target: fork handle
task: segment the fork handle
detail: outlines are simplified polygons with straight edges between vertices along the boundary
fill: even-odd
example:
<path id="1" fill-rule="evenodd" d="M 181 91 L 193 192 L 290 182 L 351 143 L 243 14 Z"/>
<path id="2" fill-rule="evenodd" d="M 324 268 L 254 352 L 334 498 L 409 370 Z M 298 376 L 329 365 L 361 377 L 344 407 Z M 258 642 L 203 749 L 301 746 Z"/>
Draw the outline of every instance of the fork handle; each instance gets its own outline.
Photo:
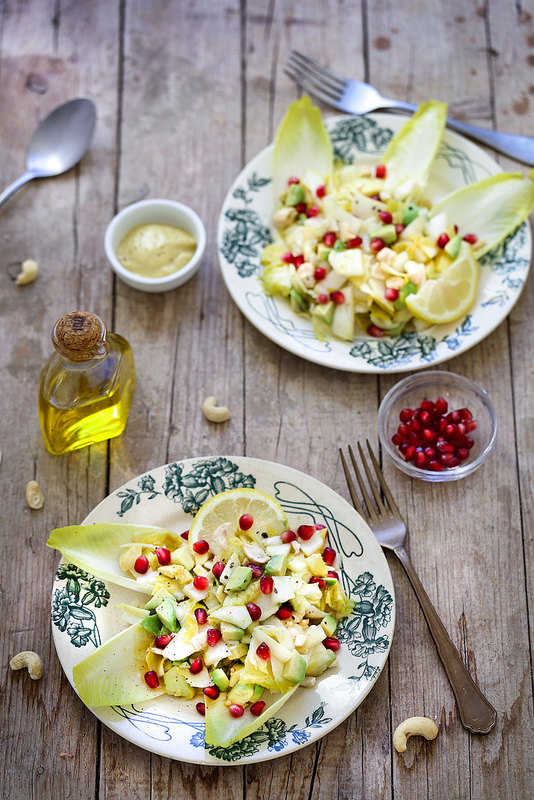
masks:
<path id="1" fill-rule="evenodd" d="M 474 682 L 466 668 L 425 590 L 403 547 L 398 547 L 393 550 L 401 562 L 415 592 L 441 659 L 452 688 L 456 701 L 461 722 L 464 727 L 473 733 L 488 733 L 494 726 L 496 722 L 497 712 L 485 697 L 479 688 Z"/>
<path id="2" fill-rule="evenodd" d="M 446 123 L 449 128 L 476 140 L 518 161 L 534 167 L 534 138 L 517 134 L 512 134 L 479 127 L 447 117 Z M 383 109 L 389 109 L 396 108 L 408 111 L 417 111 L 417 105 L 389 99 L 384 101 Z"/>

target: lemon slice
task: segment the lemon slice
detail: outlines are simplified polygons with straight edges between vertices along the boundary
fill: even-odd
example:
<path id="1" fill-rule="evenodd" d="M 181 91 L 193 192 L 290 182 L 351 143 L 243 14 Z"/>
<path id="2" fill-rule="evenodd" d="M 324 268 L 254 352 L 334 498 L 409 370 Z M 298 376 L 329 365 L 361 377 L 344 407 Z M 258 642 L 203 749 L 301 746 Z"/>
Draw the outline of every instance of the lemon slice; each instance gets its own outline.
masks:
<path id="1" fill-rule="evenodd" d="M 197 513 L 190 527 L 188 540 L 190 547 L 196 542 L 202 539 L 210 543 L 211 535 L 216 528 L 225 523 L 230 523 L 235 533 L 240 529 L 239 519 L 244 513 L 252 516 L 254 530 L 266 530 L 271 536 L 284 531 L 287 527 L 287 518 L 282 508 L 276 500 L 257 490 L 249 488 L 237 488 L 216 495 L 204 504 Z"/>
<path id="2" fill-rule="evenodd" d="M 463 241 L 459 256 L 436 279 L 428 280 L 417 293 L 408 295 L 406 299 L 406 305 L 414 316 L 428 323 L 439 324 L 450 322 L 457 319 L 466 313 L 473 303 L 476 295 L 479 274 L 478 263 L 469 245 Z"/>

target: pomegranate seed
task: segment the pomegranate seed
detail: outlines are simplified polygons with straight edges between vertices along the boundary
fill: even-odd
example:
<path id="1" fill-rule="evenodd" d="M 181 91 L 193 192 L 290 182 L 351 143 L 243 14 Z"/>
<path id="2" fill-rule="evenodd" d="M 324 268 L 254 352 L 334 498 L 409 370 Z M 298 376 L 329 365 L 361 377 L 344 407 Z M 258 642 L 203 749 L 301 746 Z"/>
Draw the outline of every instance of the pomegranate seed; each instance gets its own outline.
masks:
<path id="1" fill-rule="evenodd" d="M 205 703 L 201 702 L 198 702 L 196 705 L 196 709 L 199 714 L 203 716 L 205 716 Z"/>
<path id="2" fill-rule="evenodd" d="M 323 242 L 326 246 L 330 248 L 334 247 L 337 238 L 336 233 L 330 231 L 330 232 L 325 233 L 323 237 Z"/>
<path id="3" fill-rule="evenodd" d="M 337 572 L 333 570 L 329 570 L 327 574 L 327 577 L 332 578 L 339 580 L 339 576 Z"/>
<path id="4" fill-rule="evenodd" d="M 326 188 L 323 184 L 317 188 L 316 192 L 316 196 L 320 199 L 324 198 L 326 194 Z"/>
<path id="5" fill-rule="evenodd" d="M 434 405 L 436 413 L 440 415 L 446 414 L 448 410 L 448 403 L 444 398 L 440 396 L 436 401 Z"/>
<path id="6" fill-rule="evenodd" d="M 306 216 L 309 218 L 315 217 L 319 214 L 321 209 L 316 205 L 312 205 L 307 209 Z"/>
<path id="7" fill-rule="evenodd" d="M 381 179 L 385 178 L 386 174 L 386 166 L 384 165 L 377 165 L 375 172 L 376 177 Z"/>
<path id="8" fill-rule="evenodd" d="M 156 556 L 160 565 L 163 566 L 170 564 L 171 558 L 171 552 L 166 548 L 162 547 L 158 547 L 155 551 Z"/>
<path id="9" fill-rule="evenodd" d="M 394 445 L 398 447 L 405 442 L 405 438 L 402 434 L 396 433 L 396 435 L 395 433 L 391 439 L 391 440 Z"/>
<path id="10" fill-rule="evenodd" d="M 207 632 L 207 641 L 209 646 L 212 647 L 214 646 L 221 640 L 222 636 L 221 632 L 215 628 L 209 628 Z"/>
<path id="11" fill-rule="evenodd" d="M 406 437 L 410 434 L 411 430 L 411 428 L 406 424 L 405 423 L 401 423 L 398 428 L 398 433 L 404 437 Z"/>
<path id="12" fill-rule="evenodd" d="M 205 696 L 213 700 L 215 700 L 219 697 L 220 693 L 220 689 L 215 685 L 211 685 L 204 688 L 203 692 Z"/>
<path id="13" fill-rule="evenodd" d="M 302 202 L 294 206 L 295 210 L 300 214 L 305 214 L 307 209 L 306 203 Z"/>
<path id="14" fill-rule="evenodd" d="M 290 263 L 290 264 L 294 263 L 294 257 L 292 253 L 291 252 L 287 252 L 283 254 L 282 253 L 281 260 L 283 263 Z"/>
<path id="15" fill-rule="evenodd" d="M 266 706 L 266 702 L 262 701 L 257 701 L 251 705 L 250 709 L 250 713 L 254 716 L 259 717 L 262 713 Z"/>
<path id="16" fill-rule="evenodd" d="M 207 577 L 203 576 L 196 576 L 193 581 L 193 587 L 199 591 L 205 591 L 209 585 L 209 581 Z"/>
<path id="17" fill-rule="evenodd" d="M 154 640 L 154 647 L 161 649 L 165 648 L 173 638 L 171 634 L 163 634 L 157 636 Z"/>
<path id="18" fill-rule="evenodd" d="M 322 642 L 325 648 L 329 649 L 333 651 L 336 651 L 340 649 L 341 644 L 338 638 L 334 637 L 326 637 Z"/>
<path id="19" fill-rule="evenodd" d="M 410 422 L 409 425 L 410 431 L 413 433 L 419 433 L 423 430 L 423 426 L 421 424 L 418 419 L 413 418 Z"/>
<path id="20" fill-rule="evenodd" d="M 390 212 L 386 211 L 380 211 L 379 213 L 379 217 L 381 221 L 385 224 L 391 224 L 393 220 L 392 214 Z"/>
<path id="21" fill-rule="evenodd" d="M 465 448 L 470 449 L 474 446 L 474 441 L 472 438 L 465 436 L 462 443 Z"/>
<path id="22" fill-rule="evenodd" d="M 400 235 L 403 231 L 405 228 L 405 226 L 404 225 L 400 223 L 396 223 L 395 226 L 395 228 L 397 236 L 401 236 Z"/>
<path id="23" fill-rule="evenodd" d="M 246 604 L 246 607 L 253 622 L 254 621 L 258 621 L 262 615 L 262 611 L 260 607 L 254 603 L 250 602 L 251 603 Z"/>
<path id="24" fill-rule="evenodd" d="M 189 537 L 189 530 L 188 530 L 179 535 L 182 536 L 180 537 L 187 541 Z"/>
<path id="25" fill-rule="evenodd" d="M 327 294 L 323 293 L 322 293 L 318 296 L 317 300 L 319 304 L 323 304 L 323 305 L 329 302 L 329 298 Z"/>
<path id="26" fill-rule="evenodd" d="M 144 678 L 145 682 L 149 688 L 155 689 L 159 687 L 159 678 L 157 674 L 154 670 L 150 670 L 144 674 Z"/>
<path id="27" fill-rule="evenodd" d="M 394 301 L 398 300 L 399 294 L 398 290 L 393 288 L 387 288 L 384 295 L 385 299 L 391 302 L 396 302 Z"/>
<path id="28" fill-rule="evenodd" d="M 369 335 L 375 338 L 382 338 L 384 335 L 384 330 L 374 324 L 372 324 L 368 326 L 367 331 L 368 335 Z"/>
<path id="29" fill-rule="evenodd" d="M 293 610 L 287 606 L 281 605 L 275 615 L 281 620 L 288 619 L 292 616 Z"/>
<path id="30" fill-rule="evenodd" d="M 474 234 L 466 234 L 463 238 L 463 240 L 467 242 L 468 244 L 473 245 L 478 241 L 477 236 Z"/>
<path id="31" fill-rule="evenodd" d="M 453 423 L 448 423 L 444 429 L 443 433 L 447 440 L 454 438 L 456 431 L 456 427 Z"/>
<path id="32" fill-rule="evenodd" d="M 421 469 L 425 469 L 427 465 L 428 461 L 427 457 L 424 452 L 425 451 L 420 450 L 415 452 L 414 462 L 415 466 Z"/>
<path id="33" fill-rule="evenodd" d="M 324 579 L 320 578 L 316 576 L 312 576 L 307 583 L 312 584 L 318 584 L 320 589 L 324 589 L 325 585 L 326 585 Z"/>
<path id="34" fill-rule="evenodd" d="M 298 269 L 304 262 L 304 258 L 302 255 L 294 256 L 293 263 L 296 269 Z"/>
<path id="35" fill-rule="evenodd" d="M 202 659 L 199 657 L 200 658 L 196 658 L 193 662 L 192 661 L 189 667 L 189 671 L 193 674 L 198 674 L 202 671 L 203 667 Z"/>
<path id="36" fill-rule="evenodd" d="M 441 442 L 437 442 L 436 446 L 438 451 L 443 454 L 454 454 L 454 445 L 448 442 L 443 441 Z"/>
<path id="37" fill-rule="evenodd" d="M 217 580 L 219 579 L 223 571 L 224 571 L 225 565 L 222 561 L 217 561 L 213 564 L 212 569 L 212 573 Z"/>
<path id="38" fill-rule="evenodd" d="M 361 237 L 357 236 L 349 240 L 346 244 L 347 249 L 354 249 L 362 245 L 363 241 Z"/>
<path id="39" fill-rule="evenodd" d="M 242 514 L 239 519 L 239 525 L 241 530 L 245 531 L 249 530 L 252 526 L 254 522 L 252 515 L 248 514 Z"/>
<path id="40" fill-rule="evenodd" d="M 403 408 L 399 414 L 399 418 L 402 423 L 406 423 L 410 421 L 412 418 L 413 414 L 413 410 L 409 408 Z"/>
<path id="41" fill-rule="evenodd" d="M 270 595 L 273 591 L 274 585 L 272 577 L 263 575 L 260 580 L 260 591 L 265 595 Z"/>
<path id="42" fill-rule="evenodd" d="M 466 432 L 468 433 L 473 431 L 476 430 L 477 426 L 477 422 L 474 420 L 470 420 L 470 421 L 466 423 Z"/>
<path id="43" fill-rule="evenodd" d="M 439 461 L 435 460 L 428 462 L 428 469 L 431 471 L 439 472 L 443 471 L 444 467 L 443 466 Z"/>
<path id="44" fill-rule="evenodd" d="M 423 400 L 420 405 L 421 412 L 422 411 L 424 411 L 429 413 L 430 414 L 434 413 L 435 408 L 435 404 L 431 401 L 425 400 Z"/>
<path id="45" fill-rule="evenodd" d="M 457 424 L 462 421 L 462 419 L 461 414 L 459 410 L 453 410 L 448 416 L 448 422 L 452 423 Z"/>
<path id="46" fill-rule="evenodd" d="M 254 579 L 258 579 L 262 577 L 263 573 L 263 570 L 261 566 L 254 564 L 247 565 L 251 568 L 252 572 L 252 576 Z"/>
<path id="47" fill-rule="evenodd" d="M 414 432 L 409 435 L 407 440 L 409 445 L 416 447 L 422 446 L 422 441 L 418 434 Z"/>
<path id="48" fill-rule="evenodd" d="M 204 625 L 207 621 L 207 610 L 201 607 L 197 607 L 194 612 L 196 620 L 199 625 Z"/>
<path id="49" fill-rule="evenodd" d="M 407 449 L 405 453 L 405 459 L 408 463 L 408 461 L 412 461 L 415 455 L 415 449 L 416 451 L 415 445 L 410 445 Z"/>
<path id="50" fill-rule="evenodd" d="M 422 432 L 422 437 L 424 441 L 430 444 L 435 442 L 433 441 L 435 441 L 437 437 L 437 433 L 429 428 L 425 428 Z"/>
<path id="51" fill-rule="evenodd" d="M 288 179 L 288 185 L 297 184 L 301 183 L 300 182 L 299 178 L 293 176 Z"/>
<path id="52" fill-rule="evenodd" d="M 461 408 L 463 409 L 459 409 L 459 412 L 460 418 L 462 422 L 466 422 L 472 420 L 472 413 L 466 408 Z"/>
<path id="53" fill-rule="evenodd" d="M 286 530 L 281 534 L 281 538 L 283 543 L 290 543 L 296 540 L 297 536 L 295 532 L 291 530 Z"/>
<path id="54" fill-rule="evenodd" d="M 316 281 L 320 281 L 324 279 L 326 276 L 326 269 L 323 267 L 316 267 L 315 271 L 314 272 L 314 277 Z"/>
<path id="55" fill-rule="evenodd" d="M 233 704 L 231 705 L 230 705 L 228 710 L 232 717 L 236 718 L 240 718 L 244 713 L 244 707 L 238 704 Z"/>
<path id="56" fill-rule="evenodd" d="M 335 290 L 337 291 L 332 291 L 330 294 L 330 298 L 334 303 L 336 305 L 340 305 L 344 303 L 345 301 L 345 296 L 342 291 Z"/>
<path id="57" fill-rule="evenodd" d="M 437 240 L 437 246 L 442 249 L 445 248 L 446 244 L 450 241 L 450 237 L 445 233 L 441 233 L 443 234 L 440 234 Z"/>
<path id="58" fill-rule="evenodd" d="M 436 450 L 432 447 L 428 447 L 424 448 L 424 453 L 428 460 L 434 460 L 436 457 Z"/>
<path id="59" fill-rule="evenodd" d="M 372 239 L 371 240 L 369 245 L 370 249 L 374 252 L 378 252 L 386 246 L 386 244 L 384 240 L 378 237 L 376 237 Z"/>
<path id="60" fill-rule="evenodd" d="M 469 456 L 469 451 L 466 447 L 461 447 L 457 449 L 456 454 L 457 458 L 461 461 L 465 461 Z"/>
<path id="61" fill-rule="evenodd" d="M 334 563 L 337 555 L 334 549 L 330 547 L 326 547 L 322 553 L 322 559 L 328 566 L 332 566 Z"/>
<path id="62" fill-rule="evenodd" d="M 326 529 L 326 525 L 325 525 L 321 523 L 318 523 L 314 525 L 315 530 L 317 531 Z"/>
<path id="63" fill-rule="evenodd" d="M 148 571 L 149 567 L 149 562 L 147 557 L 143 555 L 139 555 L 134 564 L 134 570 L 140 574 L 144 574 Z"/>
<path id="64" fill-rule="evenodd" d="M 209 550 L 209 543 L 205 540 L 201 539 L 194 543 L 192 547 L 193 551 L 200 555 L 207 553 Z"/>
<path id="65" fill-rule="evenodd" d="M 306 541 L 312 538 L 316 531 L 315 525 L 300 525 L 297 530 L 298 537 L 305 541 Z"/>
<path id="66" fill-rule="evenodd" d="M 256 653 L 261 659 L 266 661 L 270 660 L 271 656 L 270 649 L 267 644 L 263 642 L 256 649 Z"/>

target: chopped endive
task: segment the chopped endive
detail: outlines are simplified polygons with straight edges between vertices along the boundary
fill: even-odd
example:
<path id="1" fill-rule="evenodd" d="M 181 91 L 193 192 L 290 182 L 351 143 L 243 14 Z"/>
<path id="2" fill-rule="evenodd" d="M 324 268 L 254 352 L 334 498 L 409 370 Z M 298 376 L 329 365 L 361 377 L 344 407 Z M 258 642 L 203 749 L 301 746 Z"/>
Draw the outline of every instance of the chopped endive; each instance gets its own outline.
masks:
<path id="1" fill-rule="evenodd" d="M 221 694 L 217 700 L 206 700 L 206 714 L 205 743 L 211 745 L 225 748 L 249 735 L 260 727 L 282 707 L 290 698 L 298 687 L 296 686 L 277 698 L 273 704 L 268 704 L 262 714 L 258 717 L 253 718 L 247 713 L 239 718 L 231 717 L 225 704 L 225 695 Z"/>
<path id="2" fill-rule="evenodd" d="M 153 636 L 138 624 L 133 624 L 103 644 L 87 657 L 73 667 L 73 677 L 75 686 L 83 702 L 89 707 L 108 706 L 118 704 L 141 702 L 165 693 L 164 686 L 157 689 L 150 689 L 142 678 L 146 668 L 145 657 L 147 649 L 153 641 Z"/>
<path id="3" fill-rule="evenodd" d="M 441 324 L 453 321 L 464 315 L 472 305 L 475 299 L 478 281 L 478 263 L 470 246 L 464 242 L 457 258 L 434 280 L 429 280 L 421 287 L 417 293 L 409 294 L 406 298 L 406 306 L 416 317 L 428 323 L 435 324 Z"/>
<path id="4" fill-rule="evenodd" d="M 274 141 L 273 164 L 273 180 L 275 193 L 277 197 L 285 190 L 289 178 L 296 176 L 303 177 L 307 172 L 312 171 L 319 174 L 325 183 L 331 176 L 333 169 L 333 150 L 331 141 L 322 119 L 319 109 L 312 105 L 308 96 L 305 96 L 291 104 L 279 126 Z"/>
<path id="5" fill-rule="evenodd" d="M 417 111 L 401 130 L 391 141 L 381 161 L 388 167 L 384 187 L 395 199 L 404 200 L 408 198 L 417 200 L 426 183 L 431 166 L 440 144 L 445 127 L 447 107 L 445 103 L 431 100 L 420 105 Z"/>
<path id="6" fill-rule="evenodd" d="M 444 213 L 447 219 L 455 222 L 459 227 L 458 233 L 462 236 L 476 232 L 479 241 L 483 242 L 482 246 L 476 250 L 476 257 L 479 259 L 498 244 L 524 222 L 534 207 L 534 181 L 523 176 L 521 172 L 509 173 L 502 172 L 452 192 L 433 206 L 431 210 L 431 218 Z"/>

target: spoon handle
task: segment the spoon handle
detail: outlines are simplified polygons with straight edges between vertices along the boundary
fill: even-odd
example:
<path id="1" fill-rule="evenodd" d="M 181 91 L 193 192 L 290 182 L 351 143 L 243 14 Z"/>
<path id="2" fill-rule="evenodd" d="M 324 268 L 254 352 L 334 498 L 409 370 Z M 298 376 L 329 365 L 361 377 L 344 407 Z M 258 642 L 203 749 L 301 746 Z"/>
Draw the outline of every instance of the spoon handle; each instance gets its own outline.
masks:
<path id="1" fill-rule="evenodd" d="M 435 643 L 456 700 L 461 723 L 465 728 L 474 733 L 487 733 L 494 727 L 497 715 L 495 710 L 472 679 L 429 598 L 420 580 L 403 547 L 399 546 L 393 549 L 402 564 L 415 592 Z"/>
<path id="2" fill-rule="evenodd" d="M 36 177 L 33 172 L 27 171 L 7 187 L 0 193 L 0 206 L 2 206 L 7 200 L 10 197 L 20 188 L 26 183 L 35 177 Z"/>

